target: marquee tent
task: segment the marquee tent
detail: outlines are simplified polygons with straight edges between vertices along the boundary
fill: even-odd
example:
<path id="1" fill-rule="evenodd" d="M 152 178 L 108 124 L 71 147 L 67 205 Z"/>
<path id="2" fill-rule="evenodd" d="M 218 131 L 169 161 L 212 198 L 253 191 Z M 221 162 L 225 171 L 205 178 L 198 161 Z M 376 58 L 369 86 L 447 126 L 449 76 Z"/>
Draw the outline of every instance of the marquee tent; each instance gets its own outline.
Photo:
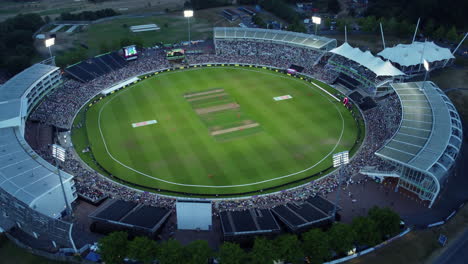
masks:
<path id="1" fill-rule="evenodd" d="M 392 62 L 406 67 L 411 66 L 418 65 L 422 63 L 424 59 L 430 63 L 438 61 L 442 61 L 449 60 L 455 58 L 451 53 L 450 49 L 441 47 L 437 45 L 433 42 L 415 42 L 411 44 L 399 44 L 393 47 L 386 48 L 382 51 L 378 53 L 378 55 Z"/>
<path id="2" fill-rule="evenodd" d="M 384 61 L 380 58 L 376 57 L 369 51 L 363 52 L 359 48 L 355 48 L 351 47 L 348 43 L 345 43 L 340 46 L 336 48 L 331 50 L 330 52 L 334 53 L 356 62 L 362 65 L 372 71 L 378 76 L 398 76 L 405 74 L 395 67 L 388 61 Z"/>

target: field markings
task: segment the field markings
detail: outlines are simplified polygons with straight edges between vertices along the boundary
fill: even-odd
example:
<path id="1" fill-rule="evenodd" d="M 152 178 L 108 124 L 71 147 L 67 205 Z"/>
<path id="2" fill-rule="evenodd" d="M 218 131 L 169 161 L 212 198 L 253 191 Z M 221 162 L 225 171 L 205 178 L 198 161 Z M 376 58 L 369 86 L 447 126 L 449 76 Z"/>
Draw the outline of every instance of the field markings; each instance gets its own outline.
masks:
<path id="1" fill-rule="evenodd" d="M 213 131 L 210 133 L 212 136 L 219 135 L 236 131 L 241 130 L 242 130 L 259 126 L 261 125 L 258 123 L 253 123 L 251 124 L 244 125 L 242 126 L 234 127 L 226 129 L 218 130 Z"/>
<path id="2" fill-rule="evenodd" d="M 291 177 L 302 173 L 312 169 L 321 163 L 333 154 L 340 143 L 344 134 L 345 122 L 343 115 L 337 105 L 339 105 L 331 103 L 339 113 L 342 123 L 342 128 L 337 142 L 331 151 L 315 164 L 309 167 L 297 172 L 261 181 L 251 183 L 231 185 L 207 185 L 187 184 L 174 182 L 155 177 L 135 169 L 123 163 L 117 159 L 110 153 L 104 136 L 101 127 L 101 118 L 102 110 L 106 107 L 108 103 L 113 101 L 114 99 L 130 90 L 136 86 L 126 89 L 110 99 L 100 108 L 98 118 L 98 128 L 106 151 L 110 158 L 119 164 L 128 169 L 148 178 L 162 182 L 179 186 L 191 187 L 214 188 L 229 188 L 251 186 Z M 257 72 L 291 80 L 302 83 L 310 88 L 314 89 L 314 87 L 309 85 L 309 83 L 302 80 L 299 80 L 294 78 L 257 70 L 232 67 L 211 67 L 214 68 L 219 68 L 226 69 L 224 68 Z M 340 101 L 336 97 L 315 83 L 310 83 L 312 84 L 334 99 Z M 331 102 L 330 98 L 320 92 L 319 94 Z M 167 74 L 179 73 L 177 72 L 171 72 Z M 202 68 L 189 70 L 201 70 Z"/>
<path id="3" fill-rule="evenodd" d="M 272 98 L 275 100 L 273 101 L 280 101 L 294 98 L 290 95 L 283 95 L 285 96 L 280 96 Z"/>
<path id="4" fill-rule="evenodd" d="M 158 123 L 156 120 L 149 120 L 151 121 L 146 121 L 135 123 L 132 124 L 132 126 L 133 128 L 145 126 Z"/>
<path id="5" fill-rule="evenodd" d="M 203 96 L 198 97 L 194 98 L 187 99 L 188 102 L 198 101 L 201 100 L 213 98 L 225 96 L 228 94 L 224 92 L 224 93 L 215 94 Z"/>
<path id="6" fill-rule="evenodd" d="M 230 103 L 226 104 L 218 105 L 215 106 L 203 108 L 200 108 L 194 109 L 196 113 L 200 115 L 205 114 L 216 112 L 219 112 L 225 110 L 235 109 L 240 108 L 240 105 L 236 103 Z"/>
<path id="7" fill-rule="evenodd" d="M 190 93 L 183 96 L 186 98 L 196 97 L 198 96 L 211 94 L 215 93 L 219 93 L 224 92 L 224 89 L 216 89 L 214 90 L 206 91 L 202 92 Z"/>

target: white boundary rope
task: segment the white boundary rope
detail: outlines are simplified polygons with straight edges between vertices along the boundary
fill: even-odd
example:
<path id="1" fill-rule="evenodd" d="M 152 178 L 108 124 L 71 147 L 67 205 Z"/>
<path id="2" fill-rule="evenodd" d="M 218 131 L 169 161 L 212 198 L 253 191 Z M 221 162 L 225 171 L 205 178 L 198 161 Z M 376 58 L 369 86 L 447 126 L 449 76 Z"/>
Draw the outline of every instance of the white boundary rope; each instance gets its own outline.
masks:
<path id="1" fill-rule="evenodd" d="M 100 109 L 98 117 L 98 128 L 106 151 L 110 158 L 119 164 L 128 169 L 139 174 L 148 178 L 162 182 L 179 186 L 191 187 L 214 188 L 225 188 L 242 187 L 256 185 L 281 179 L 288 178 L 307 171 L 312 169 L 322 162 L 331 155 L 333 154 L 341 141 L 343 136 L 345 127 L 344 124 L 344 119 L 342 113 L 334 103 L 335 108 L 338 112 L 342 121 L 342 129 L 338 140 L 332 150 L 317 163 L 307 168 L 297 172 L 286 175 L 257 182 L 249 183 L 245 184 L 231 185 L 206 185 L 186 184 L 169 181 L 146 174 L 131 167 L 123 163 L 114 157 L 109 151 L 103 134 L 101 128 L 101 115 L 102 111 L 105 107 L 110 102 L 117 97 L 131 89 L 127 89 L 121 92 L 117 95 L 106 102 Z M 239 67 L 231 67 L 209 67 L 212 68 L 227 68 L 251 71 L 271 75 L 282 78 L 289 79 L 299 82 L 307 82 L 304 80 L 299 80 L 295 78 L 267 72 L 250 69 L 247 69 Z M 327 91 L 322 88 L 313 82 L 312 84 L 316 87 L 330 96 L 335 100 L 340 101 L 340 100 Z M 197 70 L 205 69 L 207 68 L 192 68 L 186 71 Z M 178 72 L 169 72 L 166 74 L 178 73 Z M 308 84 L 306 85 L 310 88 L 315 88 Z M 330 101 L 324 94 L 319 94 L 326 98 Z"/>

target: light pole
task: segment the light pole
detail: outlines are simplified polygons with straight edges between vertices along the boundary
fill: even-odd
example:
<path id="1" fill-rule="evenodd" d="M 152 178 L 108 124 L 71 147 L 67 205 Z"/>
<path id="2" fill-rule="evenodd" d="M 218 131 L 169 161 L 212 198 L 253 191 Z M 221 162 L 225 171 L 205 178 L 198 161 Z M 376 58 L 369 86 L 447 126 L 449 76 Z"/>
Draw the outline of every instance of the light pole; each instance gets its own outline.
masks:
<path id="1" fill-rule="evenodd" d="M 319 17 L 313 16 L 312 18 L 312 22 L 316 25 L 315 28 L 315 35 L 317 35 L 317 29 L 319 24 L 320 26 L 321 22 L 321 18 Z"/>
<path id="2" fill-rule="evenodd" d="M 68 216 L 72 216 L 71 211 L 66 194 L 60 169 L 59 168 L 59 161 L 64 162 L 66 157 L 66 150 L 62 147 L 56 144 L 52 144 L 52 155 L 55 159 L 56 163 L 56 166 L 63 194 L 65 203 L 66 205 L 66 211 Z"/>
<path id="3" fill-rule="evenodd" d="M 423 84 L 421 90 L 422 91 L 424 92 L 425 84 L 427 79 L 428 73 L 430 69 L 430 68 L 429 64 L 427 60 L 423 59 L 423 63 L 425 70 L 426 70 L 424 79 Z"/>
<path id="4" fill-rule="evenodd" d="M 335 168 L 340 167 L 339 173 L 338 184 L 338 189 L 336 197 L 336 202 L 334 203 L 333 214 L 332 214 L 334 218 L 335 218 L 337 210 L 337 207 L 340 200 L 341 187 L 342 179 L 343 175 L 344 165 L 349 163 L 349 152 L 347 151 L 342 151 L 344 152 L 340 152 L 333 155 L 333 167 Z"/>
<path id="5" fill-rule="evenodd" d="M 192 10 L 185 10 L 184 13 L 184 17 L 187 18 L 188 24 L 188 40 L 190 43 L 191 39 L 190 24 L 190 18 L 193 17 L 194 13 L 194 11 Z"/>
<path id="6" fill-rule="evenodd" d="M 45 40 L 45 45 L 49 50 L 50 58 L 52 58 L 51 46 L 55 45 L 55 38 L 50 38 Z"/>

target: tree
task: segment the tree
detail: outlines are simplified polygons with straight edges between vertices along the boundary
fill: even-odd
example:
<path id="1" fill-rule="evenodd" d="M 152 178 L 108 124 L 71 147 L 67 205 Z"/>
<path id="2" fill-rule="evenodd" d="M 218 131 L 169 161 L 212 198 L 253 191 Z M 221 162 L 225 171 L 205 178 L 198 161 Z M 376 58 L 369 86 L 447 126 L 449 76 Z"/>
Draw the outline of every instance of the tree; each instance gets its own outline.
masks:
<path id="1" fill-rule="evenodd" d="M 328 8 L 327 6 L 328 12 L 330 12 L 336 14 L 340 12 L 341 9 L 340 4 L 338 0 L 328 0 Z"/>
<path id="2" fill-rule="evenodd" d="M 378 28 L 378 23 L 376 17 L 372 16 L 368 16 L 370 17 L 363 18 L 361 21 L 360 19 L 362 30 L 366 32 L 376 32 Z"/>
<path id="3" fill-rule="evenodd" d="M 303 254 L 301 244 L 296 235 L 289 234 L 285 234 L 278 237 L 274 240 L 274 245 L 275 253 L 274 255 L 277 260 L 294 263 L 303 263 Z"/>
<path id="4" fill-rule="evenodd" d="M 273 248 L 273 241 L 267 239 L 259 236 L 255 238 L 254 244 L 251 252 L 250 253 L 251 264 L 256 264 L 273 263 L 275 250 Z"/>
<path id="5" fill-rule="evenodd" d="M 156 257 L 156 248 L 157 250 L 156 242 L 146 237 L 137 237 L 128 243 L 128 257 L 142 262 L 145 264 L 151 264 L 152 262 Z"/>
<path id="6" fill-rule="evenodd" d="M 433 32 L 432 36 L 435 40 L 439 40 L 444 38 L 446 33 L 444 26 L 440 25 L 442 26 L 440 26 Z"/>
<path id="7" fill-rule="evenodd" d="M 368 215 L 376 224 L 378 229 L 382 235 L 386 238 L 396 235 L 399 231 L 400 222 L 400 218 L 398 214 L 389 208 L 380 208 L 375 206 L 369 210 Z"/>
<path id="8" fill-rule="evenodd" d="M 122 263 L 128 251 L 128 233 L 121 231 L 117 232 L 114 232 L 103 238 L 99 240 L 99 253 L 103 261 L 107 263 Z"/>
<path id="9" fill-rule="evenodd" d="M 242 250 L 238 244 L 229 242 L 225 242 L 220 248 L 218 254 L 218 258 L 221 264 L 244 264 L 246 261 L 247 257 L 246 253 Z"/>
<path id="10" fill-rule="evenodd" d="M 367 217 L 355 217 L 352 223 L 352 227 L 356 235 L 356 241 L 361 245 L 372 246 L 378 244 L 381 240 L 381 234 L 378 229 L 377 225 L 371 218 Z"/>
<path id="11" fill-rule="evenodd" d="M 349 225 L 341 223 L 335 223 L 328 232 L 330 240 L 330 247 L 338 254 L 344 254 L 353 248 L 354 244 L 353 243 L 356 236 L 353 229 Z"/>
<path id="12" fill-rule="evenodd" d="M 266 28 L 267 26 L 263 19 L 258 15 L 254 15 L 252 18 L 253 23 L 254 23 L 261 28 Z"/>
<path id="13" fill-rule="evenodd" d="M 384 30 L 388 31 L 388 33 L 392 33 L 392 34 L 396 32 L 398 28 L 399 24 L 399 23 L 395 17 L 391 17 L 388 21 L 386 25 L 383 26 L 385 26 Z"/>
<path id="14" fill-rule="evenodd" d="M 448 32 L 447 33 L 446 37 L 449 41 L 453 42 L 457 42 L 458 38 L 458 36 L 455 26 L 452 26 Z"/>
<path id="15" fill-rule="evenodd" d="M 435 23 L 433 18 L 430 18 L 424 26 L 424 31 L 425 35 L 432 36 L 433 36 L 433 34 L 436 28 L 435 27 Z"/>
<path id="16" fill-rule="evenodd" d="M 184 263 L 193 264 L 204 264 L 208 263 L 209 258 L 212 257 L 213 253 L 212 249 L 209 246 L 207 241 L 203 240 L 192 241 L 189 245 L 186 246 L 185 251 L 187 255 L 187 261 Z"/>
<path id="17" fill-rule="evenodd" d="M 397 30 L 396 32 L 399 37 L 408 37 L 413 31 L 415 27 L 412 26 L 408 21 L 404 20 L 398 24 Z"/>
<path id="18" fill-rule="evenodd" d="M 332 18 L 327 17 L 326 19 L 325 17 L 324 24 L 327 29 L 329 29 L 330 28 L 332 20 L 330 19 Z"/>
<path id="19" fill-rule="evenodd" d="M 297 20 L 293 22 L 295 23 L 290 24 L 288 28 L 289 31 L 298 32 L 304 33 L 308 31 L 302 22 L 303 21 Z"/>
<path id="20" fill-rule="evenodd" d="M 169 239 L 169 240 L 162 242 L 159 246 L 157 250 L 157 260 L 158 258 L 160 264 L 172 264 L 176 263 L 176 264 L 185 262 L 184 255 L 185 255 L 183 251 L 184 249 L 182 245 L 178 241 L 173 239 Z"/>
<path id="21" fill-rule="evenodd" d="M 303 241 L 303 250 L 305 254 L 309 259 L 313 263 L 322 263 L 328 259 L 331 256 L 328 234 L 319 229 L 312 229 L 302 235 Z"/>

